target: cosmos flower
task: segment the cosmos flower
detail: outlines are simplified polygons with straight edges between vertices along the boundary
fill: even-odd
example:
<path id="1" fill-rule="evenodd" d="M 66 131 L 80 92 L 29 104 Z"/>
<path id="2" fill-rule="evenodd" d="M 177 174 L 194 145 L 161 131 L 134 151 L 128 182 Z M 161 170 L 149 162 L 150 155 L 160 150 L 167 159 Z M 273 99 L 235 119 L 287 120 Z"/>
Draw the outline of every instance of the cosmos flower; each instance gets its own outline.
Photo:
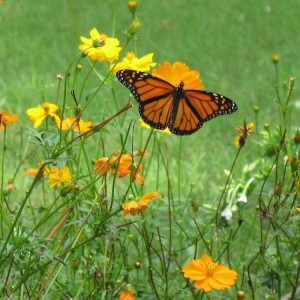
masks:
<path id="1" fill-rule="evenodd" d="M 214 289 L 219 290 L 227 288 L 234 284 L 237 276 L 236 272 L 221 264 L 217 262 L 213 262 L 209 256 L 204 253 L 199 260 L 192 259 L 191 263 L 182 269 L 185 278 L 189 278 L 195 281 L 195 288 L 199 289 L 203 289 L 206 293 Z"/>
<path id="2" fill-rule="evenodd" d="M 81 36 L 80 39 L 82 43 L 78 49 L 83 51 L 92 59 L 97 61 L 101 61 L 106 60 L 110 62 L 117 59 L 122 48 L 118 47 L 119 43 L 118 39 L 114 38 L 110 38 L 105 35 L 98 32 L 96 28 L 93 28 L 90 32 L 90 38 L 88 38 Z"/>

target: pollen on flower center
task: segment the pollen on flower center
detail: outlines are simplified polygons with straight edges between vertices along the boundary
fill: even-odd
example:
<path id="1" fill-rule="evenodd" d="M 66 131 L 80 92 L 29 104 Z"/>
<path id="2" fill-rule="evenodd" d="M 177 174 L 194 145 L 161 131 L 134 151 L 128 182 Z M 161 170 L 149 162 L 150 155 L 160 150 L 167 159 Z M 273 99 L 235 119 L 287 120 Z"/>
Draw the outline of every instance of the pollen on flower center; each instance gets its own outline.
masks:
<path id="1" fill-rule="evenodd" d="M 218 268 L 218 264 L 219 263 L 215 262 L 210 261 L 212 262 L 207 262 L 206 266 L 207 274 L 208 275 L 212 275 L 212 273 Z"/>

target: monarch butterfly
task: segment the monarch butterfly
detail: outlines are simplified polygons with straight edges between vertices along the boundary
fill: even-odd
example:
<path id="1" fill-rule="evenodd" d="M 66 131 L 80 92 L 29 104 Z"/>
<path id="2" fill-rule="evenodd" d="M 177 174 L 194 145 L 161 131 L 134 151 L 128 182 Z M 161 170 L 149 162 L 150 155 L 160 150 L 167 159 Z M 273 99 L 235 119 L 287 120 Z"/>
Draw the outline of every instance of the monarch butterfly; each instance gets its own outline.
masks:
<path id="1" fill-rule="evenodd" d="M 139 104 L 139 112 L 144 122 L 152 127 L 156 129 L 162 130 L 168 127 L 171 132 L 177 135 L 190 135 L 202 127 L 203 123 L 221 115 L 230 114 L 237 110 L 237 104 L 225 96 L 211 92 L 199 90 L 184 90 L 184 84 L 182 81 L 177 87 L 164 80 L 144 72 L 133 70 L 121 70 L 116 73 L 118 80 L 129 89 Z"/>

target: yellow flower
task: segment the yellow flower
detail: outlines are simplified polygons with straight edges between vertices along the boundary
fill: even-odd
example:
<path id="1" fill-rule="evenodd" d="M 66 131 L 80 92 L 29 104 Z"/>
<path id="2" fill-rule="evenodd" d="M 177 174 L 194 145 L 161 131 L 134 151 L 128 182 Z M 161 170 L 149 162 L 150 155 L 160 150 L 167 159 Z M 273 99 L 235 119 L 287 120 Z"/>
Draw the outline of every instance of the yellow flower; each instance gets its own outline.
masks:
<path id="1" fill-rule="evenodd" d="M 255 126 L 256 125 L 252 122 L 247 125 L 245 121 L 243 125 L 244 126 L 238 126 L 235 130 L 241 133 L 239 135 L 235 137 L 234 142 L 235 146 L 238 147 L 243 147 L 249 134 L 253 134 L 254 133 L 253 130 Z"/>
<path id="2" fill-rule="evenodd" d="M 177 86 L 182 82 L 184 83 L 184 87 L 187 91 L 189 89 L 196 90 L 203 90 L 204 86 L 202 85 L 202 81 L 199 77 L 199 71 L 191 71 L 187 65 L 181 62 L 176 62 L 172 65 L 170 62 L 165 62 L 157 68 L 152 71 L 152 75 L 153 75 L 171 83 L 172 85 Z"/>
<path id="3" fill-rule="evenodd" d="M 136 215 L 136 209 L 140 212 L 144 210 L 148 207 L 148 205 L 153 198 L 161 198 L 161 195 L 157 192 L 159 191 L 154 191 L 156 192 L 147 193 L 142 196 L 138 201 L 132 201 L 128 202 L 126 201 L 124 205 L 122 207 L 124 211 L 124 213 L 122 217 L 123 218 L 128 214 L 130 214 L 134 216 Z"/>
<path id="4" fill-rule="evenodd" d="M 79 47 L 79 50 L 85 51 L 88 56 L 92 59 L 97 61 L 101 61 L 106 60 L 110 62 L 118 58 L 120 50 L 123 48 L 119 47 L 118 48 L 119 42 L 117 39 L 108 37 L 104 34 L 99 33 L 96 28 L 95 28 L 90 31 L 90 39 L 82 36 L 80 38 L 82 43 Z"/>
<path id="5" fill-rule="evenodd" d="M 300 212 L 300 207 L 296 207 L 292 209 L 295 211 Z"/>
<path id="6" fill-rule="evenodd" d="M 54 187 L 55 186 L 60 187 L 63 182 L 72 182 L 72 178 L 70 174 L 69 173 L 69 168 L 65 166 L 64 167 L 63 169 L 57 168 L 51 171 L 51 175 L 50 173 L 49 178 L 50 187 Z"/>
<path id="7" fill-rule="evenodd" d="M 169 129 L 170 128 L 168 128 L 161 130 L 157 129 L 153 129 L 155 131 L 157 131 L 168 135 L 172 134 Z M 140 122 L 140 127 L 150 129 L 152 129 L 152 128 L 141 119 L 139 120 Z"/>
<path id="8" fill-rule="evenodd" d="M 234 284 L 237 276 L 236 272 L 221 264 L 212 261 L 208 255 L 204 254 L 201 258 L 197 260 L 193 259 L 189 265 L 185 266 L 182 270 L 185 278 L 189 278 L 196 281 L 195 284 L 195 288 L 200 289 L 204 289 L 205 292 L 211 291 L 213 289 L 219 290 L 227 288 Z"/>
<path id="9" fill-rule="evenodd" d="M 26 113 L 31 122 L 35 123 L 34 124 L 34 128 L 36 128 L 40 126 L 43 120 L 49 116 L 53 116 L 56 121 L 60 118 L 54 113 L 59 110 L 58 106 L 57 105 L 46 102 L 42 103 L 44 104 L 38 106 L 38 107 L 27 109 Z"/>
<path id="10" fill-rule="evenodd" d="M 12 116 L 10 116 L 10 111 L 2 111 L 4 112 L 0 112 L 0 130 L 4 130 L 4 126 L 3 125 L 7 126 L 11 124 L 12 124 L 18 120 L 19 116 L 16 114 Z"/>
<path id="11" fill-rule="evenodd" d="M 59 119 L 55 119 L 56 124 L 57 128 L 61 129 L 62 130 L 68 130 L 71 128 L 76 132 L 78 131 L 85 132 L 89 131 L 91 128 L 92 122 L 90 121 L 84 122 L 81 118 L 78 123 L 78 121 L 76 121 L 76 118 L 67 118 L 63 120 Z"/>
<path id="12" fill-rule="evenodd" d="M 140 58 L 137 58 L 133 52 L 127 52 L 125 57 L 121 62 L 117 63 L 112 72 L 115 74 L 119 71 L 123 69 L 127 69 L 141 71 L 149 71 L 151 66 L 152 67 L 156 65 L 156 63 L 152 62 L 153 57 L 153 53 L 148 54 Z M 111 68 L 113 67 L 112 65 Z"/>

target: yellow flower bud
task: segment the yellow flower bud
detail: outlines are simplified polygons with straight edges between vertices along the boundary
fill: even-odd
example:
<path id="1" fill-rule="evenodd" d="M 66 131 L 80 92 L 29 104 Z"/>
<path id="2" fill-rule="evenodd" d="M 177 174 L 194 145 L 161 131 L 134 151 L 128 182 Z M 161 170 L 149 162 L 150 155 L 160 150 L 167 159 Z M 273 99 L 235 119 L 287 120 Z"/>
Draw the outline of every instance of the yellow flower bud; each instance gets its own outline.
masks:
<path id="1" fill-rule="evenodd" d="M 279 56 L 278 55 L 274 55 L 272 59 L 275 64 L 277 64 L 279 61 Z"/>
<path id="2" fill-rule="evenodd" d="M 76 67 L 77 71 L 81 71 L 83 67 L 81 66 L 83 65 L 78 64 Z"/>
<path id="3" fill-rule="evenodd" d="M 137 2 L 135 1 L 128 1 L 128 7 L 129 9 L 132 13 L 136 10 L 137 6 Z"/>
<path id="4" fill-rule="evenodd" d="M 140 268 L 141 264 L 138 260 L 135 264 L 136 269 L 137 268 Z"/>
<path id="5" fill-rule="evenodd" d="M 245 292 L 243 291 L 238 291 L 236 295 L 237 297 L 237 299 L 244 299 L 245 297 Z"/>
<path id="6" fill-rule="evenodd" d="M 127 37 L 131 39 L 134 37 L 138 30 L 141 25 L 141 23 L 136 19 L 134 20 L 133 21 L 129 27 L 127 31 Z"/>
<path id="7" fill-rule="evenodd" d="M 254 112 L 258 112 L 260 108 L 258 107 L 260 106 L 255 105 L 253 108 Z"/>
<path id="8" fill-rule="evenodd" d="M 130 201 L 134 199 L 134 196 L 131 194 L 128 195 L 128 200 Z"/>
<path id="9" fill-rule="evenodd" d="M 5 191 L 9 193 L 10 192 L 14 190 L 15 188 L 13 184 L 9 184 L 5 187 Z"/>

